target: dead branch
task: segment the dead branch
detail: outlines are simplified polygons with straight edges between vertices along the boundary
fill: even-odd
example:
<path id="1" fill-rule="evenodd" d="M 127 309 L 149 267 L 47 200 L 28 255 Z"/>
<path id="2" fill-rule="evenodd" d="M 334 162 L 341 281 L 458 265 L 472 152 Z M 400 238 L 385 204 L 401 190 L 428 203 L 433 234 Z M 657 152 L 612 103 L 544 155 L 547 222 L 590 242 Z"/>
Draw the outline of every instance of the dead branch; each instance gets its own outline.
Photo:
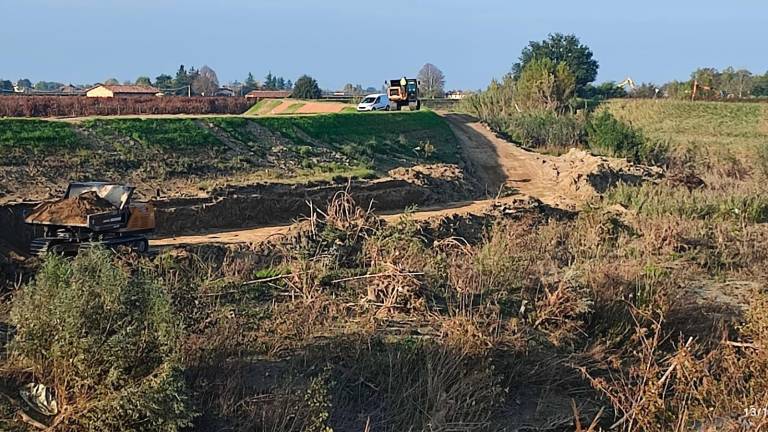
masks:
<path id="1" fill-rule="evenodd" d="M 200 297 L 210 297 L 223 295 L 234 294 L 243 291 L 243 287 L 256 284 L 267 283 L 274 281 L 292 277 L 297 276 L 308 273 L 309 272 L 301 272 L 297 273 L 292 273 L 265 278 L 248 281 L 242 283 L 239 289 L 230 290 L 221 292 L 201 294 Z"/>
<path id="2" fill-rule="evenodd" d="M 369 274 L 358 276 L 344 278 L 331 281 L 331 283 L 340 283 L 349 281 L 365 279 L 381 277 L 402 276 L 418 276 L 426 274 L 422 272 L 384 272 L 386 273 Z"/>

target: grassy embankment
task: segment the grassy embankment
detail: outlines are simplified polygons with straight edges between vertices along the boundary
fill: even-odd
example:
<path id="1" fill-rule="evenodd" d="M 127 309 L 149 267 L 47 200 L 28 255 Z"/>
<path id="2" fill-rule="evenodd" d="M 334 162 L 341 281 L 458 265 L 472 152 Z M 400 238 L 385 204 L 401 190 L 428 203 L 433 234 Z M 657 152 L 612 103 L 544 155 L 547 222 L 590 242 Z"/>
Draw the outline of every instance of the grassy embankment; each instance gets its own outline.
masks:
<path id="1" fill-rule="evenodd" d="M 605 108 L 619 118 L 639 128 L 649 137 L 670 142 L 673 155 L 670 165 L 670 173 L 684 179 L 692 174 L 701 177 L 705 183 L 704 187 L 691 190 L 669 187 L 642 186 L 638 187 L 619 187 L 610 194 L 609 199 L 646 214 L 673 214 L 685 217 L 704 218 L 734 217 L 755 222 L 768 222 L 768 197 L 765 180 L 768 176 L 768 105 L 756 103 L 731 103 L 654 100 L 614 100 L 607 103 Z"/>
<path id="2" fill-rule="evenodd" d="M 346 177 L 377 177 L 394 167 L 423 163 L 457 162 L 457 142 L 444 120 L 432 112 L 383 115 L 336 114 L 301 117 L 230 117 L 191 119 L 93 119 L 74 124 L 33 120 L 0 119 L 0 151 L 4 164 L 20 167 L 34 163 L 39 168 L 56 164 L 58 172 L 76 172 L 80 175 L 157 184 L 161 188 L 162 182 L 185 181 L 192 187 L 207 187 L 213 184 L 233 184 L 260 181 L 298 182 Z"/>
<path id="3" fill-rule="evenodd" d="M 0 119 L 0 155 L 7 157 L 11 155 L 36 154 L 41 154 L 51 151 L 78 147 L 78 138 L 73 130 L 65 124 L 40 120 Z"/>
<path id="4" fill-rule="evenodd" d="M 618 99 L 607 102 L 606 108 L 617 117 L 641 128 L 646 135 L 669 140 L 678 149 L 689 147 L 728 152 L 740 156 L 746 156 L 768 141 L 768 104 L 754 103 L 691 102 L 668 100 L 632 100 Z"/>
<path id="5" fill-rule="evenodd" d="M 263 115 L 270 112 L 282 103 L 282 100 L 268 99 L 263 99 L 251 107 L 244 115 L 248 116 L 252 116 Z"/>

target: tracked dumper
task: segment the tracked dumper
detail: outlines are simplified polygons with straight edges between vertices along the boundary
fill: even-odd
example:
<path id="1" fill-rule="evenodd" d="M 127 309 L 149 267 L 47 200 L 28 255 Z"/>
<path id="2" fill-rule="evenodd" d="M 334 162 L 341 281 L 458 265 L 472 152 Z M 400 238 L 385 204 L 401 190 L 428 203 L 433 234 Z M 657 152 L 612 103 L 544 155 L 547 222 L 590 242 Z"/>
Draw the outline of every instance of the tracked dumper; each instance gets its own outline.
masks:
<path id="1" fill-rule="evenodd" d="M 385 84 L 388 88 L 388 94 L 390 110 L 397 111 L 401 110 L 403 107 L 408 106 L 410 110 L 419 110 L 421 106 L 419 95 L 419 84 L 417 79 L 411 79 L 404 77 L 400 79 L 387 81 Z"/>
<path id="2" fill-rule="evenodd" d="M 44 236 L 31 241 L 30 252 L 34 255 L 42 255 L 49 252 L 71 255 L 76 255 L 80 249 L 94 245 L 109 247 L 125 246 L 142 253 L 148 250 L 148 241 L 145 235 L 155 229 L 155 210 L 151 203 L 130 203 L 135 187 L 105 182 L 83 182 L 70 184 L 64 197 L 56 201 L 39 204 L 25 219 L 25 223 L 42 228 Z"/>

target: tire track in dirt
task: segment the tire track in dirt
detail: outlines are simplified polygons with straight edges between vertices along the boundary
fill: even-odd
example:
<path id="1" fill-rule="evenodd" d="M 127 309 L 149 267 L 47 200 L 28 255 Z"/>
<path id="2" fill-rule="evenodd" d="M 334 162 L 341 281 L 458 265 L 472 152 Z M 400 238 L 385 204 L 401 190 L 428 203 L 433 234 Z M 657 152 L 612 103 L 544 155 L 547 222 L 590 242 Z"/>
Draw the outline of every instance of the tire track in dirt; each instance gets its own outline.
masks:
<path id="1" fill-rule="evenodd" d="M 442 115 L 448 122 L 461 144 L 463 156 L 478 180 L 485 185 L 488 193 L 492 194 L 511 189 L 517 192 L 534 197 L 547 204 L 557 207 L 574 207 L 576 203 L 558 192 L 557 172 L 554 172 L 546 156 L 527 150 L 499 137 L 478 120 L 468 115 L 451 113 Z"/>

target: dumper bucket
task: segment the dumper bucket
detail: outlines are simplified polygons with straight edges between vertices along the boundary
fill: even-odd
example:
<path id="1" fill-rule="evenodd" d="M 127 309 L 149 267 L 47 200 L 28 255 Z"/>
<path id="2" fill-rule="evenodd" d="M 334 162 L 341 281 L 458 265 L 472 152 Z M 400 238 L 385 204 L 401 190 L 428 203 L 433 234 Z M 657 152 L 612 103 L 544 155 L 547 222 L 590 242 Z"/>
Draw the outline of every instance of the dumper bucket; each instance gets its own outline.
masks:
<path id="1" fill-rule="evenodd" d="M 120 184 L 97 182 L 84 182 L 80 183 L 71 183 L 68 188 L 64 198 L 72 198 L 88 192 L 94 192 L 100 197 L 112 203 L 112 205 L 121 210 L 128 204 L 135 187 Z"/>

